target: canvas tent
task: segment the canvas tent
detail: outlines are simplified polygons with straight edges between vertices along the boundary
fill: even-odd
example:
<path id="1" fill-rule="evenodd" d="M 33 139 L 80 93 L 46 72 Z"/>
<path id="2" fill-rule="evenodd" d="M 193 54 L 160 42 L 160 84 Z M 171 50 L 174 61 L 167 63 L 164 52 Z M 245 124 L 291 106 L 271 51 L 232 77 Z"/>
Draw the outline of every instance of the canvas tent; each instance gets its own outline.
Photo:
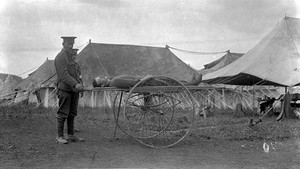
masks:
<path id="1" fill-rule="evenodd" d="M 106 76 L 112 78 L 119 75 L 131 75 L 139 77 L 143 77 L 147 75 L 163 75 L 172 77 L 176 79 L 188 81 L 192 79 L 194 75 L 198 72 L 183 62 L 168 49 L 166 48 L 143 46 L 114 44 L 90 43 L 78 54 L 78 62 L 81 67 L 84 86 L 88 87 L 92 86 L 92 82 L 95 77 Z M 111 107 L 112 101 L 116 93 L 108 91 L 106 92 L 97 92 L 91 91 L 84 94 L 85 99 L 79 104 L 82 106 L 99 107 L 107 105 Z"/>
<path id="2" fill-rule="evenodd" d="M 4 82 L 9 74 L 4 73 L 0 73 L 0 79 L 3 83 Z"/>
<path id="3" fill-rule="evenodd" d="M 203 80 L 204 82 L 212 84 L 224 84 L 258 86 L 265 85 L 269 85 L 291 87 L 296 86 L 300 84 L 300 56 L 299 52 L 300 46 L 300 19 L 288 17 L 284 17 L 267 36 L 266 36 L 253 48 L 240 58 L 228 65 L 214 72 L 204 75 Z M 290 97 L 289 92 L 285 92 L 283 100 L 281 112 L 279 118 L 286 116 L 294 115 L 291 110 Z"/>
<path id="4" fill-rule="evenodd" d="M 21 80 L 22 82 L 22 78 L 17 76 L 9 75 L 8 74 L 5 80 L 0 87 L 0 96 L 8 95 L 14 92 L 14 87 L 20 83 Z"/>
<path id="5" fill-rule="evenodd" d="M 15 99 L 15 103 L 17 103 L 26 100 L 30 102 L 34 102 L 41 103 L 41 101 L 46 108 L 50 104 L 55 104 L 57 99 L 53 92 L 55 88 L 55 78 L 53 78 L 55 74 L 54 60 L 47 60 L 37 69 L 33 72 L 29 74 L 29 76 L 16 86 L 15 85 L 15 90 L 19 91 L 18 92 L 17 95 Z"/>
<path id="6" fill-rule="evenodd" d="M 225 55 L 218 59 L 208 64 L 204 65 L 204 69 L 197 71 L 203 75 L 204 75 L 208 73 L 213 72 L 222 68 L 226 66 L 239 58 L 244 54 L 240 53 L 232 53 L 229 51 L 227 51 L 227 53 Z"/>
<path id="7" fill-rule="evenodd" d="M 47 85 L 45 85 L 45 81 L 46 83 L 55 73 L 54 61 L 52 60 L 48 60 L 48 57 L 47 60 L 36 70 L 34 72 L 30 73 L 28 77 L 26 78 L 19 84 L 15 87 L 16 89 L 25 90 L 31 90 L 43 87 L 54 87 L 54 83 L 47 83 Z"/>
<path id="8" fill-rule="evenodd" d="M 194 74 L 197 74 L 197 71 L 192 68 L 185 63 L 172 53 L 168 48 L 154 47 L 145 46 L 127 45 L 112 44 L 94 43 L 89 43 L 78 55 L 78 62 L 81 66 L 84 84 L 86 86 L 91 86 L 93 78 L 100 76 L 106 76 L 113 77 L 124 74 L 137 76 L 154 75 L 164 75 L 172 77 L 179 80 L 183 80 L 188 81 L 192 79 Z"/>
<path id="9" fill-rule="evenodd" d="M 14 80 L 18 82 L 22 81 L 22 78 L 16 75 L 1 73 L 0 74 L 0 87 L 6 80 L 11 79 L 9 80 Z M 12 86 L 12 88 L 14 87 L 16 86 Z"/>
<path id="10" fill-rule="evenodd" d="M 270 85 L 293 86 L 300 84 L 300 57 L 299 53 L 300 49 L 300 19 L 288 17 L 283 18 L 269 34 L 265 37 L 253 48 L 244 55 L 232 63 L 218 70 L 203 76 L 203 81 L 212 84 L 217 84 L 250 85 L 256 84 L 265 85 Z"/>
<path id="11" fill-rule="evenodd" d="M 82 71 L 83 82 L 85 87 L 91 87 L 93 79 L 100 76 L 107 76 L 112 77 L 125 74 L 142 77 L 146 75 L 166 75 L 181 80 L 189 81 L 193 78 L 194 74 L 197 74 L 197 71 L 187 65 L 166 48 L 144 46 L 128 45 L 107 44 L 93 43 L 89 43 L 86 47 L 81 50 L 77 57 L 77 59 Z M 52 60 L 46 60 L 40 67 L 21 83 L 16 87 L 21 91 L 18 98 L 21 98 L 21 92 L 23 96 L 33 95 L 27 92 L 40 91 L 35 94 L 40 97 L 46 107 L 55 103 L 54 102 L 55 92 L 53 92 L 55 85 L 56 79 L 54 61 Z M 79 105 L 82 106 L 97 107 L 107 105 L 111 106 L 111 93 L 107 92 L 90 92 L 86 91 L 83 98 L 80 99 Z M 51 103 L 45 104 L 47 102 L 52 99 Z"/>
<path id="12" fill-rule="evenodd" d="M 19 84 L 22 80 L 22 78 L 17 76 L 11 75 L 7 75 L 5 80 L 0 87 L 0 99 L 1 103 L 6 103 L 8 101 L 12 100 L 15 96 L 15 94 L 14 87 Z"/>

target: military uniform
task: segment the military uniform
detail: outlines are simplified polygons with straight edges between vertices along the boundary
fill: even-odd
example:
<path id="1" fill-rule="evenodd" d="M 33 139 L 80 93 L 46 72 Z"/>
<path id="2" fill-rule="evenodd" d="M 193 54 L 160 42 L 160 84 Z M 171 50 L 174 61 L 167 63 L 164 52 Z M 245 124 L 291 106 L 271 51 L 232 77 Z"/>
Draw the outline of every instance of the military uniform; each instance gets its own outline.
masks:
<path id="1" fill-rule="evenodd" d="M 57 76 L 57 84 L 59 103 L 59 108 L 57 112 L 57 116 L 58 124 L 57 128 L 58 130 L 58 137 L 63 137 L 64 133 L 64 123 L 67 118 L 67 131 L 68 135 L 74 135 L 74 119 L 77 114 L 77 110 L 79 98 L 79 92 L 75 89 L 75 85 L 79 83 L 82 84 L 81 75 L 81 71 L 79 66 L 75 59 L 76 53 L 77 55 L 77 50 L 73 49 L 68 50 L 62 49 L 57 55 L 54 62 L 56 70 Z"/>

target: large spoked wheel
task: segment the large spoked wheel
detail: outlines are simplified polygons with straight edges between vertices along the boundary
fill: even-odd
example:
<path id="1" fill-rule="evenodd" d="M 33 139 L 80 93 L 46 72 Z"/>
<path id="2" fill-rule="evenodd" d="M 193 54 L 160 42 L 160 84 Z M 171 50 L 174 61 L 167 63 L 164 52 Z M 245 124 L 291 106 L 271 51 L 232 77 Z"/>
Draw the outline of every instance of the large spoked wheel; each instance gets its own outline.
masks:
<path id="1" fill-rule="evenodd" d="M 124 132 L 133 137 L 143 144 L 149 147 L 169 147 L 174 145 L 181 141 L 190 132 L 194 119 L 195 110 L 194 103 L 194 98 L 186 87 L 180 82 L 172 78 L 163 76 L 150 76 L 143 79 L 133 87 L 125 98 L 122 108 L 118 125 Z"/>

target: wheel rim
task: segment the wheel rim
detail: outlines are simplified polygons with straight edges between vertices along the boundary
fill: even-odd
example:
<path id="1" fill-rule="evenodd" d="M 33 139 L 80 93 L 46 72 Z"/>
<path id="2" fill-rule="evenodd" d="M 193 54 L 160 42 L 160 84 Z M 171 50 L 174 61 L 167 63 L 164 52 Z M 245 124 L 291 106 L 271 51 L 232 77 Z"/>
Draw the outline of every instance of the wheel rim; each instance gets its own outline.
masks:
<path id="1" fill-rule="evenodd" d="M 182 139 L 188 135 L 194 121 L 195 108 L 194 107 L 194 98 L 186 87 L 181 83 L 174 79 L 163 76 L 155 76 L 142 80 L 131 89 L 124 103 L 122 114 L 124 122 L 121 127 L 124 132 L 136 139 L 143 144 L 147 146 L 156 148 L 161 147 L 169 147 L 179 143 Z M 141 93 L 141 92 L 136 93 L 135 89 L 147 83 L 151 78 L 155 78 L 159 80 L 166 80 L 174 83 L 174 87 L 172 87 L 166 92 L 163 90 L 158 90 Z M 145 100 L 150 99 L 152 104 L 147 105 Z M 180 90 L 176 89 L 175 85 L 180 87 Z"/>

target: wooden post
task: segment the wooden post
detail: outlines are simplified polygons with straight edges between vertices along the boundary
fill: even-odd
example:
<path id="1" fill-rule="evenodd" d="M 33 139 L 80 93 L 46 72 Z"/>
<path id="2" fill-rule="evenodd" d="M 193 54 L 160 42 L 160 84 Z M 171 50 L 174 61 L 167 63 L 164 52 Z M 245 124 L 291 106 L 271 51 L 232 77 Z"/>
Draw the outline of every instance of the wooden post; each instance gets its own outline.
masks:
<path id="1" fill-rule="evenodd" d="M 227 108 L 225 100 L 225 89 L 222 89 L 222 93 L 223 101 L 223 108 L 226 109 Z"/>
<path id="2" fill-rule="evenodd" d="M 255 96 L 255 87 L 253 84 L 252 89 L 252 94 L 253 92 L 252 97 L 253 105 L 252 103 L 253 107 L 253 110 L 256 110 L 254 109 L 255 107 L 255 101 L 256 103 Z M 254 116 L 254 113 L 256 112 L 252 111 L 252 116 Z"/>
<path id="3" fill-rule="evenodd" d="M 94 107 L 94 91 L 90 91 L 92 92 L 91 96 L 90 105 L 93 109 Z"/>
<path id="4" fill-rule="evenodd" d="M 44 102 L 44 107 L 48 108 L 49 104 L 49 88 L 46 88 Z"/>

